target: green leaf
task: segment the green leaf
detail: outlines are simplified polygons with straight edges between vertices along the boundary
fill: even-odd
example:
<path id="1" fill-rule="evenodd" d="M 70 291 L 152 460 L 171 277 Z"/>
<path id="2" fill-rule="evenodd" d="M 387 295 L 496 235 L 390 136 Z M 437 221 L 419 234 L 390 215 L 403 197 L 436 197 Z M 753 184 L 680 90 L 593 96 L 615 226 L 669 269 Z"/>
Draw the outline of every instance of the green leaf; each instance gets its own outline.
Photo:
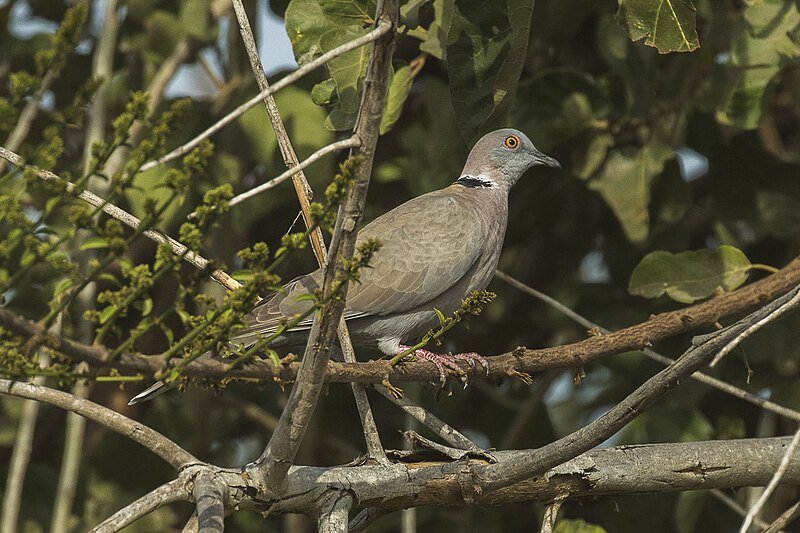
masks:
<path id="1" fill-rule="evenodd" d="M 445 60 L 447 56 L 447 33 L 450 26 L 453 10 L 454 0 L 434 0 L 433 6 L 434 10 L 434 20 L 430 23 L 425 41 L 420 46 L 420 51 L 425 52 L 440 60 Z"/>
<path id="2" fill-rule="evenodd" d="M 690 304 L 697 300 L 712 296 L 718 287 L 730 291 L 742 285 L 747 279 L 751 264 L 743 252 L 732 246 L 724 245 L 715 251 L 704 249 L 673 254 L 665 251 L 658 251 L 647 254 L 632 272 L 628 288 L 629 293 L 647 298 L 656 298 L 666 293 L 672 299 L 682 303 Z"/>
<path id="3" fill-rule="evenodd" d="M 64 278 L 57 284 L 54 290 L 54 298 L 60 295 L 72 287 L 74 284 L 73 280 L 69 278 Z"/>
<path id="4" fill-rule="evenodd" d="M 336 84 L 334 80 L 329 78 L 317 84 L 312 88 L 311 97 L 313 103 L 320 106 L 330 104 L 336 100 Z"/>
<path id="5" fill-rule="evenodd" d="M 330 23 L 317 0 L 292 0 L 287 7 L 285 14 L 285 26 L 298 64 L 302 65 L 309 62 L 316 56 L 320 54 L 319 41 L 320 37 L 330 29 Z"/>
<path id="6" fill-rule="evenodd" d="M 146 297 L 141 300 L 137 300 L 133 305 L 136 309 L 140 311 L 142 316 L 144 317 L 148 316 L 151 312 L 153 308 L 153 301 L 151 297 Z"/>
<path id="7" fill-rule="evenodd" d="M 100 324 L 104 324 L 116 313 L 117 309 L 117 305 L 109 305 L 102 310 L 100 314 Z"/>
<path id="8" fill-rule="evenodd" d="M 696 29 L 696 9 L 690 0 L 619 0 L 619 20 L 626 25 L 631 40 L 637 41 L 646 36 L 645 44 L 657 48 L 658 52 L 662 54 L 673 52 L 690 52 L 700 47 Z"/>
<path id="9" fill-rule="evenodd" d="M 573 166 L 573 173 L 580 178 L 585 180 L 591 177 L 600 167 L 605 161 L 610 148 L 613 146 L 614 138 L 611 134 L 600 131 L 593 133 L 586 149 L 581 151 L 582 160 Z"/>
<path id="10" fill-rule="evenodd" d="M 235 280 L 244 284 L 252 279 L 254 275 L 252 271 L 248 269 L 244 269 L 233 272 L 231 275 Z"/>
<path id="11" fill-rule="evenodd" d="M 486 9 L 485 2 L 476 0 L 455 3 L 447 38 L 447 64 L 452 102 L 457 123 L 464 137 L 469 140 L 474 140 L 483 132 L 500 126 L 505 120 L 506 114 L 514 99 L 528 48 L 532 3 L 524 0 L 510 0 L 493 4 L 491 9 Z"/>
<path id="12" fill-rule="evenodd" d="M 411 69 L 408 64 L 402 63 L 394 72 L 387 92 L 383 114 L 380 126 L 380 134 L 382 135 L 390 131 L 399 118 L 413 82 L 411 75 Z"/>
<path id="13" fill-rule="evenodd" d="M 591 189 L 598 191 L 612 210 L 619 221 L 628 239 L 634 242 L 643 242 L 649 233 L 649 205 L 651 196 L 650 189 L 653 179 L 662 172 L 665 162 L 674 154 L 668 146 L 661 143 L 652 143 L 642 148 L 632 156 L 625 155 L 619 150 L 612 150 L 600 175 L 588 183 Z"/>
<path id="14" fill-rule="evenodd" d="M 375 0 L 318 0 L 324 14 L 333 26 L 352 25 L 366 26 L 373 23 L 373 15 L 376 10 L 376 4 Z"/>
<path id="15" fill-rule="evenodd" d="M 180 24 L 183 31 L 186 35 L 203 42 L 210 43 L 217 37 L 216 24 L 212 24 L 211 13 L 211 0 L 194 0 L 190 2 L 182 2 L 180 5 Z"/>
<path id="16" fill-rule="evenodd" d="M 80 246 L 80 250 L 99 249 L 107 248 L 109 245 L 108 241 L 105 237 L 99 236 L 94 236 L 85 240 Z"/>
<path id="17" fill-rule="evenodd" d="M 409 29 L 413 29 L 418 27 L 420 17 L 419 12 L 421 8 L 432 0 L 410 0 L 400 7 L 400 14 L 401 24 L 404 25 Z"/>
<path id="18" fill-rule="evenodd" d="M 371 47 L 364 46 L 329 61 L 328 66 L 329 73 L 336 84 L 337 101 L 325 122 L 326 128 L 336 131 L 352 128 L 356 120 L 360 103 L 360 91 L 363 79 L 365 74 Z M 336 28 L 325 33 L 320 39 L 320 46 L 323 51 L 328 51 L 366 34 L 367 30 L 360 26 L 351 25 Z"/>
<path id="19" fill-rule="evenodd" d="M 783 62 L 800 57 L 800 48 L 796 44 L 800 39 L 800 13 L 791 3 L 778 0 L 766 0 L 749 6 L 745 11 L 744 17 L 746 24 L 740 24 L 734 38 L 731 63 L 738 75 L 717 114 L 717 118 L 720 122 L 746 129 L 756 129 L 761 115 L 763 97 L 770 82 L 778 73 Z"/>
<path id="20" fill-rule="evenodd" d="M 606 533 L 606 530 L 600 526 L 589 523 L 581 519 L 561 519 L 555 524 L 554 533 Z"/>

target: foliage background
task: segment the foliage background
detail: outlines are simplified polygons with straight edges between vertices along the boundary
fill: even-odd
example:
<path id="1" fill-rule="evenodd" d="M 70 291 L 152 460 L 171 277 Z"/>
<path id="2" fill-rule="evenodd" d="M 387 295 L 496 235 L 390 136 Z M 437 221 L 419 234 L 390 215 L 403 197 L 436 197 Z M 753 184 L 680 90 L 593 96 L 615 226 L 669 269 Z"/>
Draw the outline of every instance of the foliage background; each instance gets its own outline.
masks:
<path id="1" fill-rule="evenodd" d="M 368 220 L 413 196 L 453 182 L 475 137 L 498 126 L 514 126 L 526 132 L 543 151 L 561 160 L 565 172 L 533 171 L 512 192 L 508 235 L 499 268 L 609 328 L 619 328 L 681 305 L 664 297 L 648 300 L 627 293 L 633 268 L 652 250 L 678 252 L 727 244 L 742 249 L 753 263 L 781 266 L 800 253 L 800 18 L 797 1 L 695 1 L 699 49 L 667 54 L 629 36 L 625 26 L 653 2 L 597 1 L 538 0 L 528 27 L 526 2 L 431 1 L 411 0 L 402 8 L 408 31 L 396 41 L 393 101 L 401 112 L 379 143 L 367 214 Z M 660 368 L 637 353 L 612 356 L 591 365 L 578 387 L 571 371 L 539 376 L 531 387 L 514 380 L 476 384 L 447 396 L 430 387 L 408 387 L 407 393 L 485 446 L 533 448 L 584 425 Z M 223 82 L 208 94 L 193 96 L 192 110 L 169 143 L 178 146 L 257 92 L 232 16 L 213 1 L 133 0 L 125 2 L 109 95 L 109 117 L 121 113 L 132 91 L 147 87 L 155 71 L 184 39 L 192 44 L 191 65 L 198 66 L 198 58 L 219 54 Z M 257 455 L 287 395 L 276 385 L 230 384 L 222 397 L 197 388 L 130 409 L 124 404 L 140 385 L 97 384 L 90 398 L 136 417 L 203 458 L 221 465 L 239 466 Z M 785 434 L 792 429 L 787 422 L 697 383 L 686 383 L 614 438 L 612 444 L 698 440 Z M 89 425 L 73 515 L 75 530 L 85 529 L 170 476 L 159 460 L 127 439 Z M 539 347 L 576 341 L 588 333 L 558 313 L 495 279 L 491 287 L 499 296 L 481 317 L 447 335 L 445 349 L 495 354 L 520 346 Z M 611 498 L 567 503 L 561 516 L 583 519 L 611 531 L 727 531 L 741 520 L 704 491 L 678 494 Z M 331 67 L 332 84 L 323 70 L 279 93 L 276 100 L 300 159 L 341 135 L 329 128 L 347 126 L 358 103 L 360 58 L 353 55 Z M 213 137 L 216 149 L 206 176 L 192 181 L 189 197 L 162 226 L 172 235 L 207 189 L 229 182 L 238 193 L 285 170 L 264 111 L 258 106 Z M 719 378 L 799 410 L 800 349 L 796 341 L 800 317 L 791 318 L 750 340 L 715 372 Z M 286 184 L 232 209 L 206 239 L 205 253 L 236 269 L 235 251 L 261 240 L 276 246 L 297 218 L 295 192 Z M 356 1 L 275 0 L 269 7 L 286 21 L 299 62 L 365 31 L 375 4 Z M 64 124 L 63 109 L 90 74 L 102 2 L 95 2 L 75 52 L 48 95 L 21 152 L 32 154 L 48 125 L 61 123 L 64 151 L 53 169 L 79 174 L 85 133 L 81 124 Z M 11 72 L 35 71 L 34 54 L 45 47 L 69 4 L 50 0 L 11 1 L 0 3 L 0 81 L 7 96 Z M 44 405 L 40 413 L 24 494 L 22 515 L 25 532 L 47 528 L 63 447 L 64 412 Z M 298 462 L 321 465 L 346 463 L 362 451 L 362 438 L 349 388 L 332 384 L 318 410 Z M 496 509 L 419 509 L 420 530 L 511 531 L 538 527 L 542 505 L 520 504 Z M 6 306 L 36 320 L 46 313 L 58 274 L 38 270 L 7 296 Z M 5 475 L 22 403 L 0 399 L 0 474 Z M 376 396 L 376 416 L 386 447 L 403 447 L 398 431 L 408 424 L 400 412 Z M 302 521 L 237 514 L 227 522 L 231 532 L 302 528 Z M 131 532 L 176 529 L 192 509 L 174 505 L 134 525 Z M 138 214 L 164 174 L 159 168 L 138 176 L 123 205 Z M 24 3 L 43 24 L 41 32 L 19 36 L 10 25 L 10 13 Z M 336 159 L 329 156 L 307 170 L 313 188 L 320 193 L 334 173 Z M 316 267 L 310 251 L 294 256 L 279 269 L 286 280 Z M 154 246 L 142 242 L 128 252 L 134 262 L 152 262 Z M 688 338 L 676 338 L 657 348 L 672 357 L 683 351 Z M 168 285 L 152 291 L 156 310 L 171 306 Z M 164 351 L 166 340 L 154 334 L 140 349 L 148 354 Z M 72 335 L 81 332 L 81 315 L 77 311 L 63 326 Z M 396 515 L 377 522 L 372 531 L 398 530 Z M 5 138 L 16 122 L 12 111 L 0 121 L 0 138 Z M 516 419 L 533 408 L 523 432 L 509 435 Z M 20 197 L 34 209 L 43 199 L 27 192 Z M 774 499 L 775 511 L 793 496 L 788 490 Z M 219 297 L 221 290 L 209 281 L 202 290 Z M 731 495 L 745 503 L 747 489 Z"/>

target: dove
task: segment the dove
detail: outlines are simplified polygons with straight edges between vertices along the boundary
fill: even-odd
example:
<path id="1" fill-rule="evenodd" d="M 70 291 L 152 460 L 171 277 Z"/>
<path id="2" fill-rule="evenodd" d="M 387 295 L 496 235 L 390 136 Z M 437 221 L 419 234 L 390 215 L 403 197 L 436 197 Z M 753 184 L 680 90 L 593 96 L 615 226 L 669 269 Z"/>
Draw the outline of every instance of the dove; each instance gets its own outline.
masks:
<path id="1" fill-rule="evenodd" d="M 449 315 L 459 308 L 463 299 L 475 291 L 483 290 L 493 277 L 499 260 L 507 225 L 509 191 L 525 172 L 537 165 L 560 168 L 559 162 L 539 151 L 523 132 L 507 128 L 487 133 L 474 146 L 459 177 L 450 185 L 409 200 L 374 220 L 358 232 L 357 244 L 373 238 L 382 244 L 366 268 L 361 270 L 359 282 L 350 284 L 343 313 L 355 348 L 393 356 L 408 348 L 411 343 L 439 324 L 438 312 Z M 321 286 L 324 272 L 321 268 L 312 273 L 297 278 L 263 300 L 244 320 L 246 326 L 230 339 L 230 345 L 242 348 L 252 346 L 258 339 L 274 332 L 286 319 L 309 310 L 313 304 L 306 296 Z M 456 361 L 479 362 L 488 370 L 488 364 L 484 358 L 474 353 L 447 355 L 419 349 L 414 353 L 418 359 L 429 360 L 437 366 L 443 383 L 446 376 L 445 369 L 461 370 Z M 310 318 L 270 342 L 272 348 L 305 346 L 311 323 Z M 132 399 L 129 405 L 152 398 L 168 389 L 168 383 L 158 382 Z"/>

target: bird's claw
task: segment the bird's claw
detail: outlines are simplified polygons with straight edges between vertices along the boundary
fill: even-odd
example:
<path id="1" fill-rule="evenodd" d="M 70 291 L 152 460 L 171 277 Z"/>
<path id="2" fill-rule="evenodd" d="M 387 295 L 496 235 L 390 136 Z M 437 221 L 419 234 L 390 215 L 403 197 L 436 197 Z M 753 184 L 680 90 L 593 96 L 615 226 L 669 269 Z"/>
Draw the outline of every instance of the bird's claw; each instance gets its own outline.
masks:
<path id="1" fill-rule="evenodd" d="M 470 365 L 470 370 L 474 368 L 476 361 L 482 365 L 485 370 L 487 375 L 489 374 L 489 367 L 487 359 L 475 352 L 463 353 L 452 355 L 441 354 L 420 348 L 408 356 L 432 362 L 438 369 L 440 385 L 444 386 L 446 382 L 448 372 L 457 375 L 462 382 L 465 389 L 467 385 L 467 374 L 459 365 L 457 361 L 463 361 Z M 404 351 L 407 347 L 401 346 Z"/>
<path id="2" fill-rule="evenodd" d="M 381 383 L 389 392 L 395 399 L 399 399 L 403 398 L 404 394 L 403 389 L 402 389 L 391 384 L 388 378 L 384 378 Z"/>

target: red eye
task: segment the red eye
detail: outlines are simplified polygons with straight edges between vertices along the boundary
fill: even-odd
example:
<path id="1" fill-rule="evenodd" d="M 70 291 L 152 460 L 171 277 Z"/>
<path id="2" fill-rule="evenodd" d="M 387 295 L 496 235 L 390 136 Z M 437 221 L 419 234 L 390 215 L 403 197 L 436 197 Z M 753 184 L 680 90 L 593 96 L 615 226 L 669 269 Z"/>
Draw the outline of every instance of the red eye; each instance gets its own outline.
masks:
<path id="1" fill-rule="evenodd" d="M 513 135 L 509 135 L 504 141 L 504 144 L 507 148 L 512 149 L 517 149 L 520 145 L 521 144 L 520 140 L 517 136 Z"/>

